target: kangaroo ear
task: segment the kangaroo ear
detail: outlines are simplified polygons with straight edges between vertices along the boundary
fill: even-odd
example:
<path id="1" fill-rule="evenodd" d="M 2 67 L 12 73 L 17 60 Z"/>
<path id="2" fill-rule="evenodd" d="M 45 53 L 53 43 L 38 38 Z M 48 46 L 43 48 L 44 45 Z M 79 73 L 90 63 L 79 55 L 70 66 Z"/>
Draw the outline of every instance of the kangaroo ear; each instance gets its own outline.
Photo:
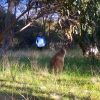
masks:
<path id="1" fill-rule="evenodd" d="M 66 46 L 68 46 L 69 43 L 68 42 L 63 44 Z"/>
<path id="2" fill-rule="evenodd" d="M 63 45 L 68 45 L 68 42 L 64 42 Z"/>

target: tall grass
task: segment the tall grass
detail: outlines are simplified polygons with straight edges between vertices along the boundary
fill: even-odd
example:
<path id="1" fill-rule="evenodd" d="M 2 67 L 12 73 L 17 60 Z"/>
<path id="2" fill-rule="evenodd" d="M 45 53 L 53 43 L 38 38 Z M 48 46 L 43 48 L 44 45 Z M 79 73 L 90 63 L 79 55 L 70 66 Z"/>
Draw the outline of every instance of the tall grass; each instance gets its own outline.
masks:
<path id="1" fill-rule="evenodd" d="M 0 100 L 59 100 L 100 100 L 100 72 L 98 71 L 97 71 L 94 76 L 91 62 L 91 60 L 82 56 L 82 52 L 79 50 L 77 50 L 67 51 L 64 68 L 62 73 L 59 72 L 58 75 L 55 76 L 51 71 L 49 64 L 50 61 L 52 56 L 57 52 L 55 51 L 46 50 L 42 51 L 24 50 L 20 51 L 22 50 L 14 52 L 10 51 L 9 51 L 7 55 L 8 62 L 6 64 L 10 65 L 9 66 L 9 70 L 5 70 L 5 67 L 8 65 L 5 65 L 5 61 L 0 60 Z M 100 68 L 99 64 L 100 62 L 98 59 L 98 66 L 96 67 Z"/>

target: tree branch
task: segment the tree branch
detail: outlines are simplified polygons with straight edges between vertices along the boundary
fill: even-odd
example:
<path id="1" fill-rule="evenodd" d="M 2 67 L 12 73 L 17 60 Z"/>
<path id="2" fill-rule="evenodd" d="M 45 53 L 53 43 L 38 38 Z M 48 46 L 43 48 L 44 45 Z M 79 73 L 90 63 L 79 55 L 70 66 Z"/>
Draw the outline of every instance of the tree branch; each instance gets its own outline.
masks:
<path id="1" fill-rule="evenodd" d="M 32 24 L 32 22 L 29 23 L 22 28 L 18 31 L 14 33 L 13 34 L 13 35 L 18 33 L 21 32 Z"/>
<path id="2" fill-rule="evenodd" d="M 0 42 L 1 42 L 5 35 L 17 22 L 26 12 L 30 10 L 35 3 L 36 2 L 32 2 L 31 4 L 21 15 L 10 24 L 0 36 Z"/>

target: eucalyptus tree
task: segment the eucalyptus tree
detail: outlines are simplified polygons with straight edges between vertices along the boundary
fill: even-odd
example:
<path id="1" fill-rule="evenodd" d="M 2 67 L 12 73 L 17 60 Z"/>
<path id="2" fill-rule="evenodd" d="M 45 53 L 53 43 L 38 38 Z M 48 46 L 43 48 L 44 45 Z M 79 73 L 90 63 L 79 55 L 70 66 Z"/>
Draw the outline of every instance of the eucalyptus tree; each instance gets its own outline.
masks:
<path id="1" fill-rule="evenodd" d="M 19 15 L 16 19 L 11 22 L 11 17 L 12 11 L 15 6 L 16 1 L 18 4 L 18 0 L 7 0 L 8 5 L 7 16 L 6 14 L 5 25 L 5 30 L 1 33 L 0 38 L 0 42 L 3 41 L 3 42 L 0 52 L 1 55 L 6 55 L 7 49 L 9 48 L 10 44 L 11 40 L 10 42 L 11 38 L 12 35 L 9 34 L 12 34 L 11 29 L 23 15 L 29 10 L 30 10 L 35 3 L 36 2 L 34 2 L 31 0 L 33 2 L 30 2 L 30 6 L 23 12 L 22 11 L 21 15 Z"/>
<path id="2" fill-rule="evenodd" d="M 6 55 L 5 55 L 7 50 L 11 44 L 12 40 L 11 42 L 12 38 L 10 36 L 12 30 L 10 28 L 10 31 L 9 29 L 3 39 L 3 42 L 1 47 L 1 51 L 0 52 L 3 57 L 3 60 L 5 65 L 4 65 L 6 70 L 9 69 L 8 59 L 7 59 Z M 17 6 L 14 5 L 20 1 L 18 0 L 7 0 L 7 2 L 6 2 L 8 6 L 7 8 L 7 12 L 5 20 L 5 29 L 10 25 L 12 20 L 11 19 L 13 18 L 11 18 L 13 14 L 12 13 L 13 8 Z M 2 34 L 1 33 L 1 35 L 2 35 Z"/>
<path id="3" fill-rule="evenodd" d="M 32 21 L 44 16 L 55 13 L 55 12 L 60 14 L 60 19 L 65 19 L 65 22 L 60 23 L 61 28 L 64 29 L 67 35 L 66 39 L 67 38 L 71 39 L 71 41 L 73 41 L 77 42 L 80 46 L 83 52 L 84 57 L 85 56 L 89 56 L 91 54 L 91 50 L 92 50 L 92 54 L 94 55 L 93 51 L 95 50 L 93 49 L 96 45 L 96 48 L 99 47 L 99 34 L 96 33 L 99 33 L 100 14 L 99 8 L 100 4 L 100 1 L 98 0 L 33 0 L 27 0 L 28 4 L 27 5 L 27 9 L 23 12 L 22 12 L 21 16 L 20 16 L 2 33 L 5 34 L 6 34 L 10 28 L 12 28 L 14 24 L 18 21 L 18 19 L 22 16 L 23 16 L 27 11 L 29 16 L 29 12 L 30 8 L 32 10 L 36 9 L 36 17 L 30 18 L 33 20 L 26 25 L 27 26 L 29 26 L 32 22 Z M 99 55 L 99 51 L 98 50 L 96 56 L 98 56 Z M 0 41 L 3 37 L 4 36 L 0 36 Z M 39 12 L 38 10 L 37 12 L 37 8 L 40 8 Z M 92 49 L 91 47 L 92 45 Z"/>
<path id="4" fill-rule="evenodd" d="M 91 54 L 96 57 L 98 57 L 100 55 L 99 52 L 98 47 L 99 49 L 99 45 L 98 43 L 99 41 L 97 37 L 100 35 L 96 34 L 100 31 L 99 29 L 100 25 L 99 22 L 100 24 L 100 14 L 99 9 L 98 9 L 100 5 L 100 1 L 98 0 L 90 0 L 82 1 L 78 2 L 78 0 L 77 1 L 76 5 L 78 6 L 78 10 L 80 11 L 80 15 L 78 16 L 79 18 L 81 32 L 81 36 L 80 36 L 81 38 L 79 40 L 79 44 L 82 49 L 85 56 L 89 56 L 90 55 L 91 57 Z"/>
<path id="5" fill-rule="evenodd" d="M 12 12 L 13 8 L 14 10 L 14 6 L 16 9 L 16 4 L 20 1 L 18 0 L 7 0 L 7 2 L 6 2 L 8 5 L 7 12 L 5 20 L 5 29 L 10 25 L 12 20 L 12 14 L 13 16 Z M 1 49 L 1 54 L 5 55 L 5 54 L 7 50 L 11 44 L 11 39 L 10 35 L 12 30 L 10 29 L 4 37 L 3 39 L 3 43 Z"/>
<path id="6" fill-rule="evenodd" d="M 61 29 L 66 33 L 64 36 L 66 35 L 66 39 L 70 40 L 72 43 L 73 41 L 75 42 L 79 45 L 82 50 L 84 56 L 92 58 L 92 62 L 93 66 L 92 67 L 96 66 L 95 65 L 95 58 L 100 58 L 100 27 L 100 0 L 61 0 L 63 1 L 57 0 L 45 0 L 48 5 L 50 4 L 50 8 L 54 11 L 56 11 L 60 13 L 61 17 L 59 22 L 60 22 Z M 64 17 L 64 22 L 63 20 Z M 63 37 L 62 39 L 64 39 Z"/>
<path id="7" fill-rule="evenodd" d="M 61 19 L 60 24 L 62 30 L 68 30 L 66 31 L 65 31 L 67 35 L 67 39 L 69 35 L 72 42 L 73 41 L 74 41 L 78 43 L 81 48 L 83 52 L 83 55 L 88 57 L 89 56 L 93 56 L 98 57 L 100 55 L 99 52 L 98 48 L 100 47 L 99 45 L 99 41 L 100 35 L 97 33 L 100 33 L 100 2 L 99 0 L 60 0 L 44 0 L 46 7 L 42 9 L 40 13 L 42 12 L 43 13 L 59 12 L 61 16 L 60 15 Z M 65 19 L 64 20 L 64 21 L 61 20 Z"/>

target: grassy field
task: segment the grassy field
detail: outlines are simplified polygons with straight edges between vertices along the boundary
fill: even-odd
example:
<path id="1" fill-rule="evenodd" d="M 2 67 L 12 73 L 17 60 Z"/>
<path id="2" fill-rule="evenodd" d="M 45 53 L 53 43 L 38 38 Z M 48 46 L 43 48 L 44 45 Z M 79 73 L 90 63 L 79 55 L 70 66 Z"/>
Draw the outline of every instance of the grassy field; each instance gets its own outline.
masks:
<path id="1" fill-rule="evenodd" d="M 64 68 L 62 73 L 57 73 L 59 74 L 55 76 L 51 71 L 49 65 L 51 58 L 56 52 L 57 51 L 46 50 L 39 52 L 41 51 L 25 50 L 19 51 L 10 51 L 8 52 L 6 57 L 2 60 L 1 58 L 0 63 L 0 100 L 100 100 L 100 65 L 100 61 L 98 60 L 95 61 L 94 66 L 99 70 L 95 71 L 93 69 L 93 64 L 91 63 L 91 59 L 87 58 L 85 58 L 82 56 L 82 52 L 79 50 L 75 50 L 67 51 Z M 7 66 L 7 70 L 6 68 Z"/>

